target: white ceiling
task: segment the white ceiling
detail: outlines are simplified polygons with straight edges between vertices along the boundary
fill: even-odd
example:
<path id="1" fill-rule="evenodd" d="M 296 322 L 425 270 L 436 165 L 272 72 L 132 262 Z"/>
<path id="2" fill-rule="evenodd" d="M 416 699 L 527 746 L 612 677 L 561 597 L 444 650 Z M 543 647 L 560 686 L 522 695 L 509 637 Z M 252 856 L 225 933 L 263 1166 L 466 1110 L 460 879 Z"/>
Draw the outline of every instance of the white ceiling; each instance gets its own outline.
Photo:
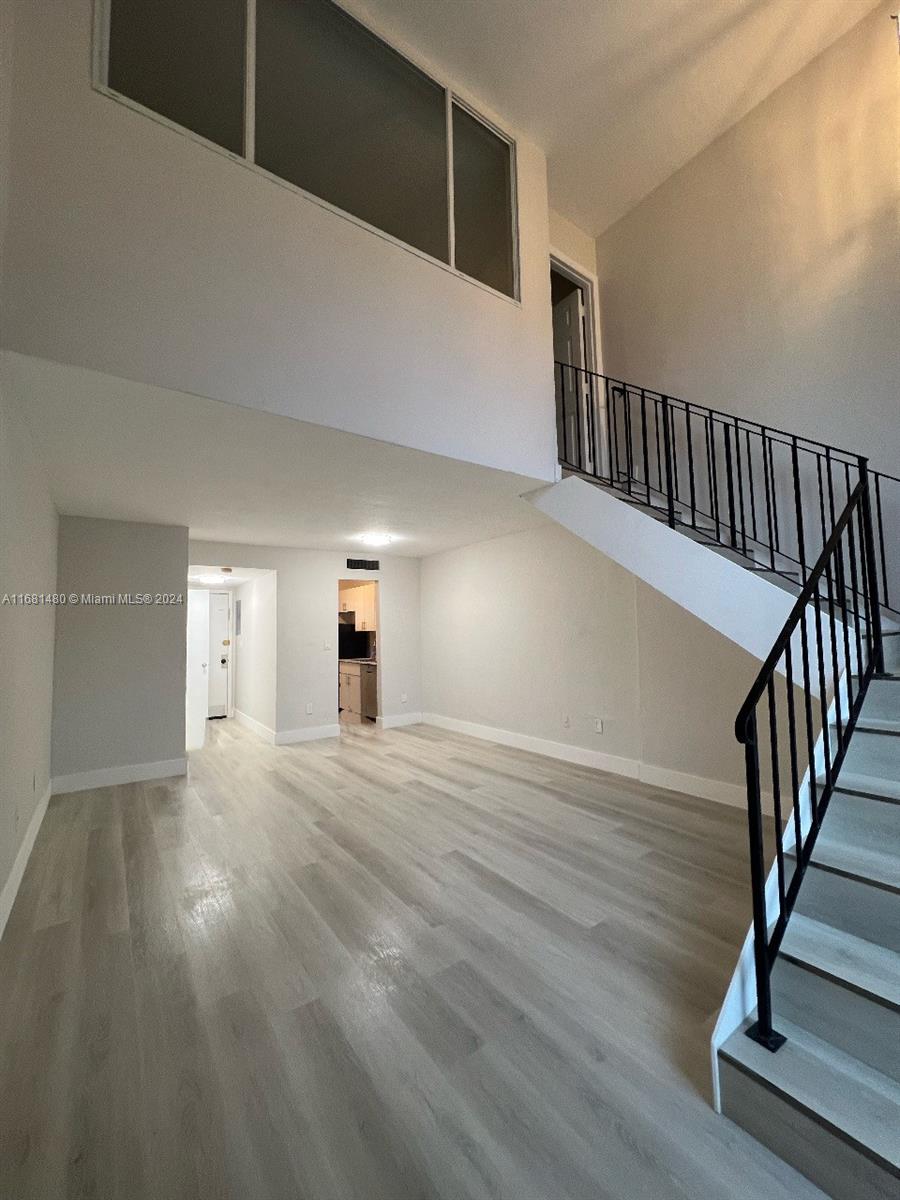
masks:
<path id="1" fill-rule="evenodd" d="M 548 153 L 551 205 L 591 234 L 598 235 L 876 7 L 879 0 L 553 0 L 343 0 L 349 8 L 398 44 L 405 43 L 517 128 L 533 137 Z"/>
<path id="2" fill-rule="evenodd" d="M 541 482 L 279 416 L 125 381 L 108 375 L 15 355 L 16 383 L 59 512 L 70 515 L 187 525 L 194 540 L 345 550 L 355 555 L 386 554 L 417 557 L 539 525 L 547 520 L 520 496 Z M 368 550 L 358 539 L 361 533 L 378 530 L 392 534 L 391 546 L 379 551 Z"/>
<path id="3" fill-rule="evenodd" d="M 219 565 L 210 565 L 190 564 L 188 570 L 188 585 L 201 589 L 218 590 L 235 589 L 261 576 L 272 573 L 269 569 L 258 568 L 234 567 L 227 562 Z M 225 573 L 223 567 L 229 567 L 229 571 Z"/>

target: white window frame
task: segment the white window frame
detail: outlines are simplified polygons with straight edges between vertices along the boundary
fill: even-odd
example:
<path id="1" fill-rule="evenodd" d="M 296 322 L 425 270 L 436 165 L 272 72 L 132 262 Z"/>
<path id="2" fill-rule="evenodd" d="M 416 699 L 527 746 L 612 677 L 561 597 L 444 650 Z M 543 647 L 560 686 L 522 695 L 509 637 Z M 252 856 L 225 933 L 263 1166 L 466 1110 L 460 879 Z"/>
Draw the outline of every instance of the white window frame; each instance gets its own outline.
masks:
<path id="1" fill-rule="evenodd" d="M 185 138 L 214 152 L 361 228 L 505 302 L 521 307 L 521 280 L 517 156 L 515 139 L 482 114 L 446 82 L 404 50 L 399 50 L 380 33 L 356 14 L 337 4 L 352 19 L 443 90 L 447 125 L 448 245 L 449 262 L 445 262 L 260 166 L 254 161 L 255 113 L 256 0 L 246 0 L 245 94 L 244 153 L 238 154 L 171 120 L 107 85 L 111 0 L 94 0 L 91 64 L 91 86 L 96 92 L 150 119 Z M 513 266 L 513 296 L 509 295 L 459 270 L 455 265 L 452 115 L 453 105 L 458 105 L 508 145 L 510 156 L 510 201 Z"/>

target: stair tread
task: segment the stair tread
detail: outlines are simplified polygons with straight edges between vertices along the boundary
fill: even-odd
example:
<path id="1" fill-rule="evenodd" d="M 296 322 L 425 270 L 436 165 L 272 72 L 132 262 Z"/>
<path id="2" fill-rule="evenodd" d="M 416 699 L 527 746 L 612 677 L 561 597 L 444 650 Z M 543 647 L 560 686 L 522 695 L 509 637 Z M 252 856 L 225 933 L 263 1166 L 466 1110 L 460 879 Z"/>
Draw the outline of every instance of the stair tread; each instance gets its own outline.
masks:
<path id="1" fill-rule="evenodd" d="M 895 725 L 900 729 L 900 679 L 883 679 L 877 678 L 870 682 L 859 718 L 858 727 L 871 727 L 880 728 Z"/>
<path id="2" fill-rule="evenodd" d="M 900 717 L 880 717 L 861 714 L 856 727 L 859 732 L 888 733 L 900 733 Z"/>
<path id="3" fill-rule="evenodd" d="M 880 800 L 834 791 L 812 854 L 812 862 L 900 891 L 900 808 Z"/>
<path id="4" fill-rule="evenodd" d="M 876 781 L 877 794 L 900 799 L 900 739 L 886 732 L 875 730 L 868 731 L 858 726 L 849 744 L 838 782 L 840 786 L 852 786 L 847 780 L 869 777 Z"/>
<path id="5" fill-rule="evenodd" d="M 791 917 L 781 945 L 781 952 L 794 959 L 843 981 L 860 990 L 900 1007 L 900 954 L 824 923 L 795 912 Z"/>
<path id="6" fill-rule="evenodd" d="M 878 1157 L 894 1171 L 900 1170 L 900 1086 L 892 1080 L 804 1030 L 779 1018 L 775 1025 L 787 1038 L 786 1043 L 774 1054 L 746 1036 L 747 1021 L 721 1046 L 720 1053 L 748 1069 L 755 1075 Z"/>
<path id="7" fill-rule="evenodd" d="M 850 793 L 858 793 L 870 796 L 883 798 L 887 800 L 900 800 L 900 781 L 870 774 L 850 771 L 845 768 L 841 772 L 836 786 L 839 790 Z M 825 776 L 820 776 L 817 781 L 821 787 L 825 785 Z"/>

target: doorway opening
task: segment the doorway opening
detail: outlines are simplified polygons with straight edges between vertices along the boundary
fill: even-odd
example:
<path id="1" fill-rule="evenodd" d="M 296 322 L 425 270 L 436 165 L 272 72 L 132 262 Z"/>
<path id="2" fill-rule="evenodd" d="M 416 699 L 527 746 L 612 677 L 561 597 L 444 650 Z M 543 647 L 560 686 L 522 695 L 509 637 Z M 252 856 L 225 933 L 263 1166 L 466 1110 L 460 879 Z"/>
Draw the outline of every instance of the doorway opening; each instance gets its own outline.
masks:
<path id="1" fill-rule="evenodd" d="M 550 271 L 558 448 L 560 461 L 571 469 L 594 473 L 602 469 L 603 430 L 605 426 L 605 398 L 602 379 L 597 375 L 598 361 L 593 282 L 573 269 L 551 256 Z"/>
<path id="2" fill-rule="evenodd" d="M 379 619 L 379 584 L 375 580 L 339 580 L 337 621 L 338 627 L 338 692 L 339 720 L 344 725 L 363 725 L 374 726 L 379 715 L 378 639 Z"/>
<path id="3" fill-rule="evenodd" d="M 209 723 L 235 719 L 265 736 L 275 736 L 276 572 L 267 569 L 192 565 L 188 574 L 186 724 L 186 749 L 199 750 L 205 743 Z"/>

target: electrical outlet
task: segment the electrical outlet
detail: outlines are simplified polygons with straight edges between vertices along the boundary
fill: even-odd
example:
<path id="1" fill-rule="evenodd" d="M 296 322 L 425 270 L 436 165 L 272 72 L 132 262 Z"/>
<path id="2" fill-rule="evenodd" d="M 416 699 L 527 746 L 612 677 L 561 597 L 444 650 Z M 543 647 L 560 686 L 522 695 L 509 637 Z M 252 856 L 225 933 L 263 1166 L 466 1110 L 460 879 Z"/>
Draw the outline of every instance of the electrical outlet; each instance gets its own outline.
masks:
<path id="1" fill-rule="evenodd" d="M 408 696 L 406 692 L 402 692 L 400 696 L 400 702 L 405 705 L 408 701 Z"/>
<path id="2" fill-rule="evenodd" d="M 312 715 L 313 711 L 313 703 L 306 703 L 306 715 Z"/>
<path id="3" fill-rule="evenodd" d="M 571 727 L 571 719 L 569 714 L 564 714 L 563 719 L 563 727 L 567 729 Z"/>
<path id="4" fill-rule="evenodd" d="M 323 644 L 323 650 L 327 652 L 332 650 L 332 645 L 329 641 L 325 640 Z"/>
<path id="5" fill-rule="evenodd" d="M 595 718 L 595 729 L 596 733 L 601 734 L 603 733 L 603 722 L 602 718 Z"/>

